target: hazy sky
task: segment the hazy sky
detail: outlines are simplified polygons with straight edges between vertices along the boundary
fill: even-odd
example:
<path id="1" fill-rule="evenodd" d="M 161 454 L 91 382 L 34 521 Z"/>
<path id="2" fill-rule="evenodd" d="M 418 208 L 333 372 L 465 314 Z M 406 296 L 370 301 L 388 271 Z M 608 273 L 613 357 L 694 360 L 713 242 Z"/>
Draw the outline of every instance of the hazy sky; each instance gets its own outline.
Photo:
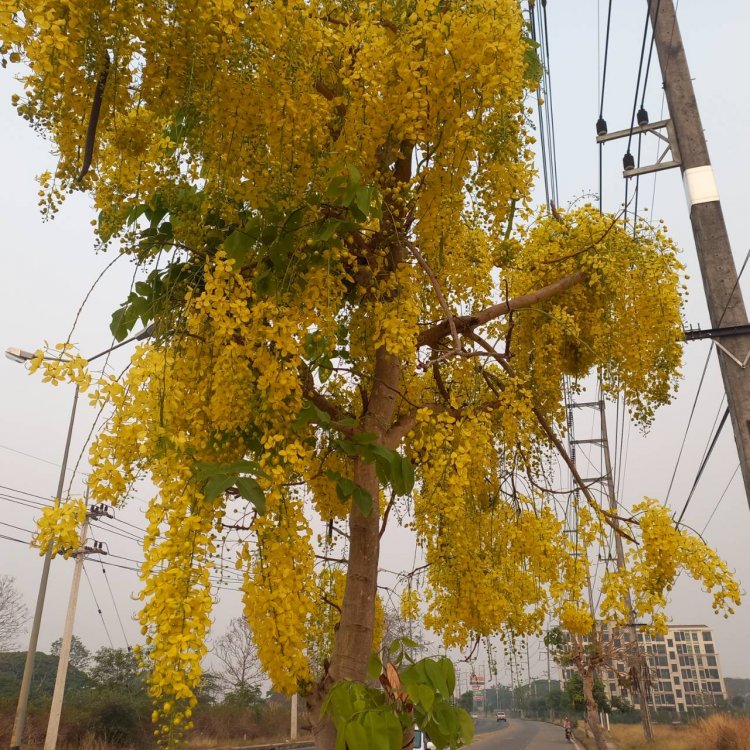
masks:
<path id="1" fill-rule="evenodd" d="M 6 71 L 0 71 L 0 160 L 6 177 L 0 184 L 0 229 L 3 269 L 0 302 L 0 345 L 34 349 L 46 341 L 65 340 L 86 294 L 114 255 L 94 255 L 89 201 L 79 195 L 69 200 L 52 223 L 43 223 L 38 212 L 35 175 L 55 164 L 45 144 L 16 116 L 8 101 L 15 85 Z M 683 0 L 679 6 L 679 17 L 738 268 L 748 251 L 746 183 L 750 168 L 750 97 L 742 79 L 746 66 L 750 8 L 739 0 L 720 4 Z M 21 366 L 4 359 L 0 360 L 0 535 L 27 540 L 38 511 L 29 505 L 54 495 L 73 393 L 72 386 L 50 387 L 25 374 Z M 604 26 L 605 0 L 547 0 L 549 23 L 561 204 L 598 190 L 598 150 L 593 136 L 598 113 L 598 21 Z M 114 566 L 133 567 L 139 556 L 136 526 L 143 527 L 143 502 L 135 498 L 109 530 L 97 530 L 95 538 L 108 543 L 107 572 L 125 632 L 123 636 L 101 566 L 93 559 L 85 564 L 94 593 L 84 577 L 75 630 L 90 647 L 137 641 L 138 627 L 132 619 L 137 603 L 129 597 L 139 588 L 136 572 Z M 622 464 L 622 499 L 630 504 L 645 495 L 665 498 L 709 346 L 706 341 L 686 344 L 685 376 L 677 402 L 660 413 L 650 434 L 644 437 L 626 427 Z M 605 112 L 611 131 L 630 124 L 646 2 L 615 2 Z M 709 599 L 688 582 L 680 579 L 669 611 L 676 623 L 712 625 L 725 675 L 750 677 L 750 623 L 747 605 L 727 621 L 713 616 Z M 641 203 L 654 204 L 654 216 L 663 218 L 681 247 L 691 280 L 686 322 L 709 327 L 680 174 L 675 170 L 658 176 L 641 181 Z M 110 346 L 109 317 L 127 294 L 134 267 L 121 258 L 97 283 L 78 320 L 73 338 L 85 357 Z M 750 517 L 740 478 L 736 475 L 704 534 L 736 571 L 745 588 L 750 580 L 750 558 L 747 553 Z M 713 354 L 670 498 L 671 505 L 680 510 L 691 487 L 724 393 Z M 703 529 L 737 465 L 734 441 L 726 427 L 684 519 L 699 532 Z M 34 604 L 42 560 L 35 551 L 0 536 L 0 572 L 15 576 L 30 610 Z M 53 564 L 40 640 L 42 650 L 61 634 L 73 562 L 57 560 Z M 625 195 L 620 165 L 625 145 L 617 141 L 605 147 L 605 209 L 617 210 Z M 237 591 L 223 591 L 215 612 L 218 631 L 242 609 Z M 91 428 L 95 414 L 84 405 L 79 412 L 70 464 L 74 465 Z M 414 546 L 404 534 L 387 547 L 384 567 L 397 568 L 400 555 L 410 564 Z M 661 81 L 654 57 L 646 105 L 652 120 L 660 119 Z M 644 141 L 644 162 L 654 158 L 655 142 Z M 73 477 L 73 490 L 81 491 L 82 474 Z M 540 675 L 547 665 L 538 660 L 531 672 Z M 123 357 L 115 357 L 112 364 L 122 367 Z"/>

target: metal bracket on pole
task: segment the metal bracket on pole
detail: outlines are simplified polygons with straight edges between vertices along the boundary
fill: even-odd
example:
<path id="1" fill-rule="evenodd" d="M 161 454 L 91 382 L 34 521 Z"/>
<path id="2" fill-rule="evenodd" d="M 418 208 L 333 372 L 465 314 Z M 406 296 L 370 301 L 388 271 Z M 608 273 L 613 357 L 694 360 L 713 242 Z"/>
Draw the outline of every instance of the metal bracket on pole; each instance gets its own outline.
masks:
<path id="1" fill-rule="evenodd" d="M 750 333 L 750 324 L 743 324 L 741 325 L 731 326 L 709 329 L 691 328 L 688 330 L 684 331 L 685 340 L 688 341 L 710 338 L 718 348 L 722 351 L 743 370 L 750 361 L 750 350 L 742 360 L 724 346 L 718 339 L 725 337 L 743 335 Z"/>
<path id="2" fill-rule="evenodd" d="M 637 134 L 646 134 L 651 133 L 666 144 L 664 151 L 659 155 L 655 164 L 631 169 L 624 170 L 623 175 L 625 179 L 641 175 L 678 167 L 682 164 L 671 119 L 667 119 L 652 123 L 648 123 L 623 130 L 598 135 L 596 139 L 597 143 L 602 143 L 627 137 Z M 671 153 L 671 159 L 665 162 L 665 157 Z M 659 131 L 666 130 L 666 135 Z"/>
<path id="3" fill-rule="evenodd" d="M 718 341 L 714 341 L 715 345 L 729 357 L 733 361 L 742 369 L 745 369 L 747 365 L 750 360 L 750 350 L 742 361 L 737 357 Z"/>

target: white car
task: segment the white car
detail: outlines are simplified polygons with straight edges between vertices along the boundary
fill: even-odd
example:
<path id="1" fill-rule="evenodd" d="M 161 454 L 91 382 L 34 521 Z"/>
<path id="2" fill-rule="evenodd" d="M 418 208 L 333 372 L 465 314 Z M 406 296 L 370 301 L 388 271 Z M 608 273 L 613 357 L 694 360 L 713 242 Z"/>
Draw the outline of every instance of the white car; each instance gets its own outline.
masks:
<path id="1" fill-rule="evenodd" d="M 415 727 L 413 749 L 416 750 L 437 750 L 435 745 L 424 732 Z"/>

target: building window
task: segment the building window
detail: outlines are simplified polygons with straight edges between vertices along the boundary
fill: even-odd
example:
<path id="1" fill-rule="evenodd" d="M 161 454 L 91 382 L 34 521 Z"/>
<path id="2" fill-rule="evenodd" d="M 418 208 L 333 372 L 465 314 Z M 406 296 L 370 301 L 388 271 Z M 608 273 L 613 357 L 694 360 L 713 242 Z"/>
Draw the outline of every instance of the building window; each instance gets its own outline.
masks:
<path id="1" fill-rule="evenodd" d="M 680 689 L 676 689 L 675 692 L 676 697 L 678 698 L 682 698 L 682 692 Z"/>
<path id="2" fill-rule="evenodd" d="M 704 647 L 705 653 L 710 654 L 714 654 L 715 650 L 713 644 L 706 644 Z"/>
<path id="3" fill-rule="evenodd" d="M 703 640 L 706 641 L 712 641 L 712 635 L 710 631 L 704 631 L 703 634 Z"/>

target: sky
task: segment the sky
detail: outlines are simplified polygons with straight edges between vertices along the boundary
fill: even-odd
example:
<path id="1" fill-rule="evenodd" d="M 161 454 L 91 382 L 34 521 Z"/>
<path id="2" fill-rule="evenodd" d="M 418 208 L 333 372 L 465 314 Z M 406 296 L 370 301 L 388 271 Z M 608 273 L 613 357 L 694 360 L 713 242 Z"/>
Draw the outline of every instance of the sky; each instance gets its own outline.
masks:
<path id="1" fill-rule="evenodd" d="M 66 339 L 75 322 L 74 340 L 85 357 L 110 347 L 109 317 L 127 295 L 135 267 L 126 259 L 95 251 L 90 202 L 84 195 L 70 198 L 53 221 L 44 223 L 38 210 L 35 176 L 55 164 L 48 147 L 15 113 L 9 101 L 15 85 L 7 71 L 0 71 L 0 160 L 6 178 L 0 182 L 0 345 L 32 349 Z M 0 363 L 0 573 L 14 576 L 30 611 L 35 601 L 42 560 L 35 550 L 5 537 L 28 540 L 39 505 L 54 495 L 73 395 L 72 386 L 50 387 L 5 358 Z M 677 11 L 738 268 L 748 252 L 746 183 L 750 168 L 750 147 L 744 134 L 750 130 L 750 96 L 740 80 L 745 69 L 750 7 L 739 0 L 726 0 L 717 13 L 715 3 L 681 0 Z M 595 144 L 606 0 L 547 0 L 560 202 L 563 206 L 598 191 L 598 148 Z M 74 630 L 92 650 L 107 644 L 121 647 L 138 641 L 135 561 L 139 558 L 137 539 L 147 496 L 133 498 L 95 537 L 107 543 L 106 574 L 95 560 L 87 561 Z M 630 504 L 647 495 L 665 500 L 710 346 L 706 341 L 686 344 L 684 377 L 677 400 L 661 411 L 647 436 L 626 424 L 616 456 L 621 500 Z M 747 589 L 750 579 L 750 557 L 747 553 L 750 513 L 739 475 L 733 438 L 728 430 L 722 434 L 684 517 L 720 553 Z M 614 0 L 604 114 L 612 131 L 630 125 L 646 4 Z M 726 676 L 750 677 L 750 602 L 728 621 L 712 614 L 709 598 L 688 580 L 679 579 L 668 611 L 675 623 L 711 625 Z M 641 205 L 653 206 L 653 217 L 663 218 L 683 252 L 690 294 L 685 313 L 686 324 L 709 326 L 680 174 L 674 170 L 641 181 Z M 724 394 L 714 353 L 711 357 L 669 497 L 669 504 L 679 512 L 688 496 Z M 39 641 L 43 651 L 61 634 L 72 571 L 73 561 L 54 560 Z M 625 145 L 615 141 L 604 148 L 604 210 L 619 210 L 625 192 L 620 165 Z M 240 596 L 231 582 L 219 595 L 214 614 L 217 635 L 241 612 Z M 391 569 L 410 564 L 415 544 L 402 532 L 387 544 L 383 566 Z M 92 428 L 96 415 L 83 402 L 76 419 L 70 465 L 74 467 Z M 661 82 L 655 55 L 645 101 L 652 121 L 661 119 Z M 74 493 L 82 492 L 86 454 L 77 471 L 66 475 Z M 546 658 L 536 646 L 531 669 L 534 676 L 546 675 Z M 120 352 L 110 360 L 114 371 L 123 366 L 126 356 Z M 654 143 L 644 141 L 644 163 L 655 151 Z M 609 411 L 610 431 L 614 432 L 615 412 Z M 740 286 L 749 294 L 748 278 Z"/>

